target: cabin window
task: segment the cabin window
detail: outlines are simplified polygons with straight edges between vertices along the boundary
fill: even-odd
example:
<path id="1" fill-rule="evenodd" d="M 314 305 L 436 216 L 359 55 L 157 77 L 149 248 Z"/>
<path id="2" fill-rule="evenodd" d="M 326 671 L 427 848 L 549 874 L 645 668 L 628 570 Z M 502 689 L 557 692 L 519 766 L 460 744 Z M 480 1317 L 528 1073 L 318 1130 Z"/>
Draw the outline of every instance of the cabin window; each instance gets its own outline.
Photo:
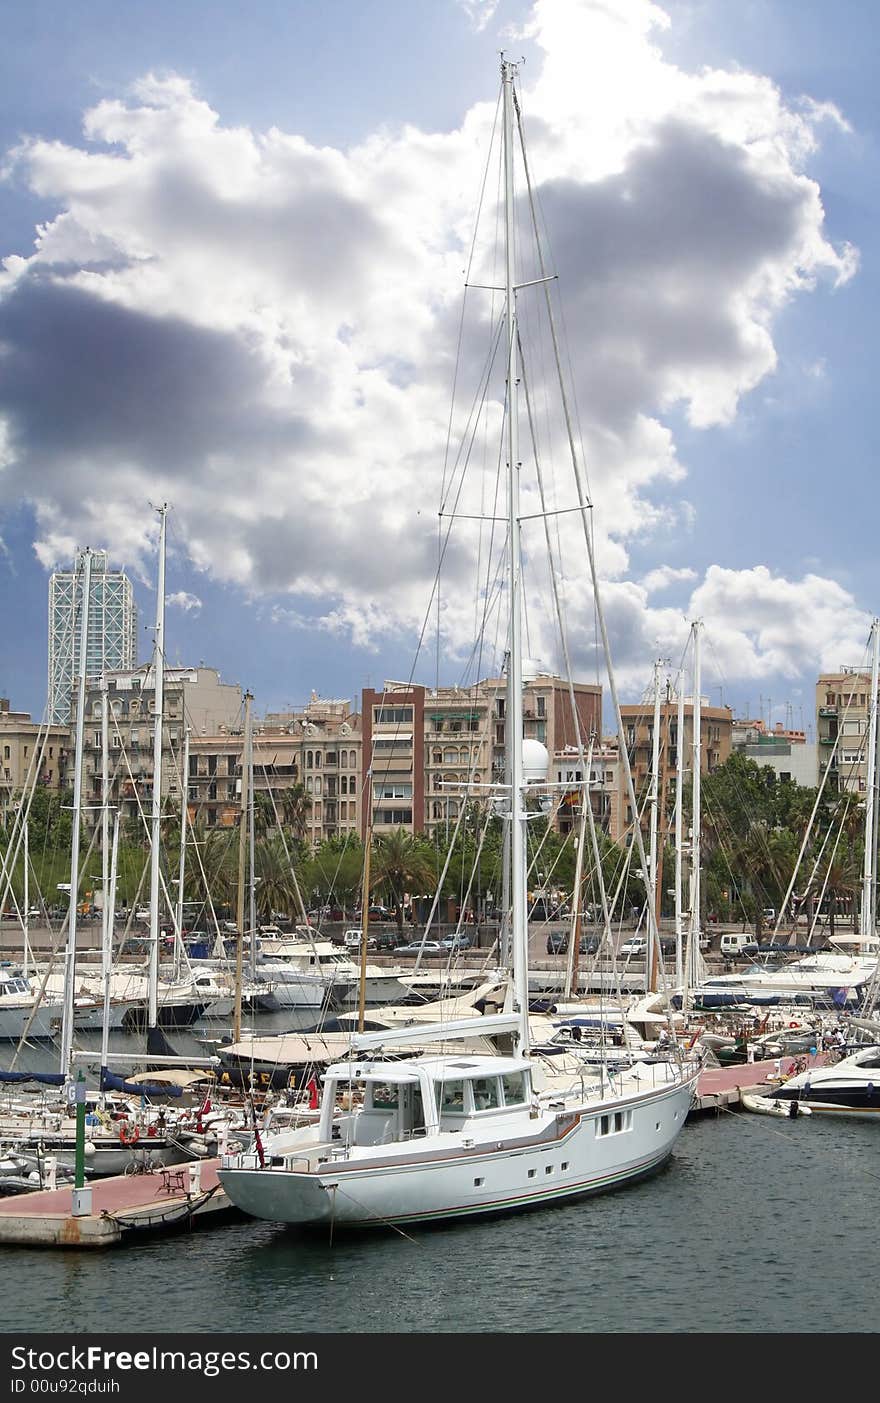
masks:
<path id="1" fill-rule="evenodd" d="M 472 1082 L 472 1090 L 475 1110 L 479 1111 L 497 1108 L 501 1103 L 499 1081 L 497 1077 L 476 1078 Z"/>
<path id="2" fill-rule="evenodd" d="M 396 1110 L 398 1106 L 399 1094 L 399 1086 L 395 1083 L 387 1083 L 375 1082 L 370 1085 L 372 1110 Z"/>
<path id="3" fill-rule="evenodd" d="M 505 1074 L 501 1079 L 505 1106 L 523 1104 L 527 1099 L 526 1074 L 523 1072 Z"/>
<path id="4" fill-rule="evenodd" d="M 463 1080 L 451 1080 L 438 1084 L 438 1099 L 441 1115 L 463 1115 L 465 1111 L 464 1091 L 465 1085 Z"/>

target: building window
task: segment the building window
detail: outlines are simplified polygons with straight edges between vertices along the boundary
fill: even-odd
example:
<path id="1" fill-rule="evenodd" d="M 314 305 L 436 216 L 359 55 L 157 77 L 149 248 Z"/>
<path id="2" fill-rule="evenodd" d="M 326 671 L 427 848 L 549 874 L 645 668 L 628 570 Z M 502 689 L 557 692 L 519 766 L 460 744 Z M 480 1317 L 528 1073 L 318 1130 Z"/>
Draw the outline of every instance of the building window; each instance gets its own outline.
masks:
<path id="1" fill-rule="evenodd" d="M 538 696 L 536 700 L 537 716 L 542 718 L 546 716 L 546 698 L 543 696 Z"/>
<path id="2" fill-rule="evenodd" d="M 388 725 L 413 722 L 413 706 L 388 707 L 374 707 L 374 725 Z"/>

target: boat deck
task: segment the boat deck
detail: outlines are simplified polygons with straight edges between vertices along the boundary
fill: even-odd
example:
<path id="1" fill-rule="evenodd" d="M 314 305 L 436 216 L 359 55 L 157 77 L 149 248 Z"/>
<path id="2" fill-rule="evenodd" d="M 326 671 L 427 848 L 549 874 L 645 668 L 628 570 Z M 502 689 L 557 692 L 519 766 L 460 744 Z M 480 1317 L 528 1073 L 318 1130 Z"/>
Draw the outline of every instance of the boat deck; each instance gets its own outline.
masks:
<path id="1" fill-rule="evenodd" d="M 109 1177 L 91 1182 L 92 1199 L 91 1214 L 73 1216 L 71 1186 L 52 1190 L 38 1190 L 0 1200 L 0 1245 L 83 1247 L 108 1247 L 142 1232 L 166 1230 L 176 1224 L 186 1224 L 223 1211 L 234 1212 L 217 1177 L 218 1158 L 196 1162 L 199 1173 L 197 1191 L 190 1192 L 189 1164 L 141 1175 Z"/>

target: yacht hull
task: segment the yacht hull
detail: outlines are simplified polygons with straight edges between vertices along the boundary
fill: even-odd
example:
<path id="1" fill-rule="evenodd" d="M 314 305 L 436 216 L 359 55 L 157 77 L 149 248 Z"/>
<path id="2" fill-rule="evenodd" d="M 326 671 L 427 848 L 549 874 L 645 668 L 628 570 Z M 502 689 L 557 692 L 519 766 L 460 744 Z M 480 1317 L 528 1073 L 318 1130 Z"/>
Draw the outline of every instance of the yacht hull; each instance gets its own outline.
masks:
<path id="1" fill-rule="evenodd" d="M 402 1146 L 389 1147 L 389 1154 L 362 1163 L 341 1155 L 303 1173 L 292 1156 L 290 1169 L 273 1165 L 260 1168 L 249 1156 L 242 1167 L 226 1160 L 218 1175 L 231 1201 L 251 1216 L 306 1227 L 327 1224 L 362 1227 L 433 1221 L 513 1211 L 613 1190 L 657 1171 L 670 1156 L 693 1100 L 693 1081 L 677 1084 L 631 1107 L 631 1127 L 619 1134 L 600 1133 L 602 1122 L 608 1120 L 608 1106 L 558 1114 L 549 1134 L 546 1128 L 532 1143 L 516 1142 L 432 1153 L 429 1149 L 401 1153 Z"/>

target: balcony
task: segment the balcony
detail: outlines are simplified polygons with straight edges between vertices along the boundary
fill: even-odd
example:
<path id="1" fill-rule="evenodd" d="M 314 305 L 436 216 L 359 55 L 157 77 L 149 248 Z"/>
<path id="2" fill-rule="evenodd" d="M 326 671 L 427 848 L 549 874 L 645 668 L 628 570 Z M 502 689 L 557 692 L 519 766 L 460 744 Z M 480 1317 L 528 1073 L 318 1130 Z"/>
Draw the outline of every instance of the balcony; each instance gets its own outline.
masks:
<path id="1" fill-rule="evenodd" d="M 836 705 L 832 706 L 826 706 L 818 708 L 818 713 L 819 717 L 836 717 L 838 713 L 838 709 Z"/>
<path id="2" fill-rule="evenodd" d="M 831 746 L 836 745 L 837 737 L 829 736 L 819 736 L 819 744 L 823 746 Z"/>

